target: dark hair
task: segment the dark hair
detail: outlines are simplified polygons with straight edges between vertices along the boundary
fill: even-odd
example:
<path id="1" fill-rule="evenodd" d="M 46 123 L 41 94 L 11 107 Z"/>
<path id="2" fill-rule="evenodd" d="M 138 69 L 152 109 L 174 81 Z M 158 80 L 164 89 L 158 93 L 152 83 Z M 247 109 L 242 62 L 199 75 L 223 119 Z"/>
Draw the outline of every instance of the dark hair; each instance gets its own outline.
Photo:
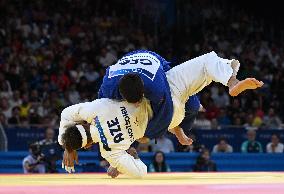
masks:
<path id="1" fill-rule="evenodd" d="M 69 151 L 80 149 L 82 145 L 82 137 L 79 130 L 78 130 L 76 126 L 72 126 L 72 127 L 67 128 L 63 134 L 62 135 L 61 140 L 63 144 L 64 147 Z"/>
<path id="2" fill-rule="evenodd" d="M 141 101 L 142 97 L 143 99 L 144 89 L 144 85 L 143 81 L 139 75 L 135 73 L 128 73 L 121 77 L 121 78 L 119 81 L 119 91 L 121 95 L 127 102 L 131 103 L 135 103 Z"/>
<path id="3" fill-rule="evenodd" d="M 202 155 L 206 152 L 208 152 L 210 156 L 210 150 L 205 148 L 205 150 L 204 148 L 200 154 L 201 155 Z"/>
<path id="4" fill-rule="evenodd" d="M 40 145 L 36 143 L 31 143 L 29 146 L 30 151 L 31 149 L 32 154 L 37 156 L 40 155 L 41 151 Z"/>
<path id="5" fill-rule="evenodd" d="M 274 133 L 271 135 L 272 136 L 270 137 L 275 136 L 280 140 L 280 136 L 277 134 Z"/>
<path id="6" fill-rule="evenodd" d="M 225 141 L 227 144 L 227 139 L 224 137 L 222 135 L 219 139 L 219 144 L 221 141 Z"/>
<path id="7" fill-rule="evenodd" d="M 154 156 L 153 165 L 156 173 L 157 172 L 167 172 L 167 166 L 165 160 L 165 156 L 163 152 L 161 151 L 157 151 Z M 156 157 L 158 154 L 162 154 L 163 156 L 163 161 L 161 167 L 160 169 L 159 166 L 157 162 L 156 161 Z"/>
<path id="8" fill-rule="evenodd" d="M 13 112 L 17 109 L 20 110 L 20 107 L 18 106 L 16 106 L 12 108 L 12 112 Z"/>
<path id="9" fill-rule="evenodd" d="M 204 152 L 208 152 L 210 156 L 210 151 L 207 149 L 206 149 L 202 150 L 202 151 L 196 159 L 196 164 L 200 165 L 204 165 L 204 164 L 206 161 L 204 157 L 202 156 L 206 153 Z"/>

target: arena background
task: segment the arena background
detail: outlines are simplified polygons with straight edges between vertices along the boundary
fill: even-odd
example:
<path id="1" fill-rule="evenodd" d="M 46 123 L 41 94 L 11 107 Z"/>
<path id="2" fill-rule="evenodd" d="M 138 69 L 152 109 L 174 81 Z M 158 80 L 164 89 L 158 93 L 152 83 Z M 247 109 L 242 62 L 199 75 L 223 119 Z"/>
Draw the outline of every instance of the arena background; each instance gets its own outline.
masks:
<path id="1" fill-rule="evenodd" d="M 23 159 L 29 155 L 37 154 L 36 165 L 41 165 L 44 173 L 64 173 L 61 167 L 62 149 L 57 143 L 58 126 L 61 112 L 65 107 L 80 102 L 91 101 L 95 99 L 107 67 L 113 64 L 126 53 L 138 49 L 147 49 L 156 52 L 175 65 L 213 50 L 222 58 L 236 58 L 242 64 L 237 78 L 255 77 L 265 83 L 261 89 L 245 92 L 237 97 L 230 97 L 226 88 L 219 84 L 212 84 L 197 95 L 207 112 L 198 115 L 191 133 L 195 141 L 192 146 L 181 146 L 171 133 L 157 140 L 157 145 L 153 140 L 146 144 L 139 144 L 137 149 L 141 158 L 149 167 L 148 171 L 154 171 L 153 166 L 155 152 L 161 149 L 165 154 L 165 162 L 170 172 L 204 172 L 217 171 L 221 172 L 246 171 L 284 171 L 283 141 L 284 137 L 284 105 L 283 101 L 284 85 L 284 16 L 280 1 L 253 1 L 197 0 L 62 0 L 0 0 L 0 173 L 4 173 L 0 178 L 0 193 L 19 193 L 3 181 L 9 173 L 23 173 Z M 96 144 L 88 150 L 81 150 L 79 154 L 80 164 L 76 167 L 77 173 L 86 172 L 106 172 L 107 163 L 100 155 Z M 205 151 L 209 156 L 205 165 L 199 163 Z M 244 143 L 249 137 L 253 147 L 246 148 Z M 284 193 L 283 187 L 272 185 L 272 188 Z M 190 174 L 182 178 L 190 181 Z M 253 188 L 250 192 L 262 192 Z M 28 149 L 31 144 L 39 146 Z M 1 181 L 8 188 L 1 187 Z M 265 174 L 261 177 L 275 176 Z M 253 181 L 258 176 L 251 176 Z M 91 177 L 98 180 L 102 177 Z M 243 177 L 252 175 L 246 174 Z"/>

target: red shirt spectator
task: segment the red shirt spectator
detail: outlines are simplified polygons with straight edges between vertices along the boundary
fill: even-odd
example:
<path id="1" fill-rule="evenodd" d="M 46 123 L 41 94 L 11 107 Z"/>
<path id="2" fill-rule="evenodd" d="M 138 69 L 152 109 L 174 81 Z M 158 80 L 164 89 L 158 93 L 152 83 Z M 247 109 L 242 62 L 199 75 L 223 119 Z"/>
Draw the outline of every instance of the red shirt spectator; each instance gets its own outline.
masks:
<path id="1" fill-rule="evenodd" d="M 51 81 L 55 83 L 58 88 L 62 91 L 63 91 L 68 88 L 70 84 L 70 80 L 68 76 L 67 76 L 61 69 L 57 75 L 52 75 L 51 77 Z"/>
<path id="2" fill-rule="evenodd" d="M 220 110 L 214 103 L 212 99 L 210 99 L 208 105 L 208 107 L 206 107 L 206 118 L 210 120 L 214 119 L 212 118 L 217 118 L 219 114 Z"/>

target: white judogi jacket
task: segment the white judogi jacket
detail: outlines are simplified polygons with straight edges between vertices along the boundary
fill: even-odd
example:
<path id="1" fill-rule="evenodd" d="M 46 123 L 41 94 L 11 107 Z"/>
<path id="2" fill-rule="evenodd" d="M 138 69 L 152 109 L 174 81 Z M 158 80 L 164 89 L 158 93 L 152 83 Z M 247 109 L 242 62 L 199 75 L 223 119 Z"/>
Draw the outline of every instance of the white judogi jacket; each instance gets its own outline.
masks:
<path id="1" fill-rule="evenodd" d="M 134 104 L 130 104 L 126 102 L 107 99 L 98 99 L 94 101 L 76 104 L 68 107 L 62 111 L 59 131 L 58 142 L 62 145 L 61 137 L 67 127 L 72 126 L 81 122 L 86 121 L 91 124 L 90 130 L 93 141 L 99 143 L 102 156 L 109 162 L 111 166 L 116 168 L 121 173 L 136 177 L 141 177 L 147 173 L 147 166 L 139 159 L 135 159 L 130 155 L 126 151 L 135 140 L 143 137 L 149 120 L 152 116 L 152 110 L 148 100 L 144 99 L 137 108 Z"/>

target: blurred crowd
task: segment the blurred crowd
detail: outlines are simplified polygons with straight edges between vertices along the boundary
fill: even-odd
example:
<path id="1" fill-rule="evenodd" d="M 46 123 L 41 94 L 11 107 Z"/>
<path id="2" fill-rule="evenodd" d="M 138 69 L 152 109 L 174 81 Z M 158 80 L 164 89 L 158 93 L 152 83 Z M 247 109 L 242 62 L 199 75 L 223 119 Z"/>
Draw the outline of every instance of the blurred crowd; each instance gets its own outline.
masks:
<path id="1" fill-rule="evenodd" d="M 283 104 L 280 99 L 283 92 L 283 80 L 284 52 L 272 25 L 267 29 L 268 24 L 243 11 L 238 10 L 233 6 L 226 8 L 224 3 L 216 4 L 193 1 L 184 2 L 181 15 L 177 20 L 179 31 L 174 33 L 170 26 L 165 33 L 165 27 L 158 28 L 161 32 L 152 29 L 143 23 L 137 24 L 139 17 L 135 15 L 135 7 L 125 7 L 123 1 L 109 1 L 111 2 L 67 0 L 57 2 L 31 1 L 1 1 L 0 56 L 0 121 L 2 126 L 19 125 L 23 127 L 36 126 L 50 126 L 57 127 L 60 112 L 64 107 L 76 103 L 95 99 L 106 68 L 116 62 L 117 59 L 127 52 L 136 49 L 147 49 L 156 51 L 175 64 L 213 50 L 225 58 L 236 58 L 240 60 L 242 66 L 239 74 L 240 79 L 252 76 L 264 81 L 266 85 L 260 90 L 247 92 L 239 97 L 233 99 L 229 97 L 226 90 L 223 86 L 215 84 L 200 94 L 201 102 L 207 111 L 199 115 L 195 126 L 201 128 L 208 129 L 231 125 L 242 125 L 247 128 L 282 128 L 283 113 L 281 108 Z M 165 24 L 158 21 L 157 26 Z M 145 20 L 152 16 L 146 15 Z M 168 38 L 172 36 L 177 38 Z"/>
<path id="2" fill-rule="evenodd" d="M 22 127 L 39 126 L 51 126 L 56 128 L 61 110 L 65 107 L 78 102 L 95 100 L 106 67 L 114 63 L 121 54 L 134 49 L 134 45 L 128 39 L 145 38 L 144 34 L 134 33 L 137 29 L 132 27 L 125 16 L 117 15 L 111 3 L 102 3 L 102 1 L 64 1 L 55 2 L 41 1 L 2 1 L 0 36 L 0 119 L 2 126 L 17 125 Z M 132 38 L 127 34 L 133 34 L 138 36 Z"/>
<path id="3" fill-rule="evenodd" d="M 230 98 L 225 88 L 218 84 L 214 84 L 209 88 L 201 93 L 201 102 L 206 109 L 206 113 L 200 114 L 196 123 L 198 127 L 209 129 L 216 129 L 226 125 L 234 125 L 243 126 L 248 129 L 267 129 L 271 128 L 278 129 L 283 128 L 283 101 L 280 100 L 284 92 L 283 80 L 284 66 L 284 48 L 282 43 L 283 37 L 280 30 L 270 21 L 266 21 L 260 17 L 237 6 L 232 6 L 232 2 L 212 4 L 203 2 L 191 1 L 191 3 L 183 4 L 182 14 L 183 12 L 181 24 L 186 27 L 183 31 L 182 41 L 180 41 L 181 53 L 183 53 L 183 60 L 194 57 L 206 52 L 213 50 L 217 52 L 221 57 L 228 58 L 235 58 L 240 61 L 241 67 L 237 78 L 242 79 L 249 77 L 255 77 L 265 82 L 263 89 L 251 91 L 245 93 L 236 98 Z"/>
<path id="4" fill-rule="evenodd" d="M 77 0 L 47 1 L 39 0 L 2 0 L 0 6 L 0 128 L 19 126 L 24 128 L 35 127 L 47 127 L 58 128 L 60 112 L 65 107 L 75 103 L 94 100 L 105 73 L 105 68 L 115 63 L 119 57 L 128 52 L 137 49 L 148 49 L 159 53 L 174 65 L 213 50 L 225 58 L 235 58 L 242 62 L 238 78 L 255 77 L 265 82 L 263 89 L 246 92 L 238 97 L 234 98 L 229 97 L 225 87 L 219 84 L 213 84 L 198 95 L 207 112 L 200 113 L 195 123 L 195 128 L 210 129 L 219 129 L 236 126 L 245 128 L 249 130 L 266 129 L 283 129 L 282 123 L 284 114 L 282 96 L 284 92 L 284 49 L 281 43 L 282 37 L 276 25 L 243 9 L 239 9 L 238 5 L 231 5 L 224 1 L 217 3 L 213 0 L 193 1 L 176 1 L 176 8 L 179 14 L 171 13 L 170 18 L 174 18 L 174 23 L 166 22 L 168 18 L 163 11 L 157 12 L 147 8 L 149 1 L 128 1 L 116 0 L 108 1 L 98 0 L 94 1 L 88 0 L 83 1 Z M 160 1 L 153 1 L 156 6 Z"/>

